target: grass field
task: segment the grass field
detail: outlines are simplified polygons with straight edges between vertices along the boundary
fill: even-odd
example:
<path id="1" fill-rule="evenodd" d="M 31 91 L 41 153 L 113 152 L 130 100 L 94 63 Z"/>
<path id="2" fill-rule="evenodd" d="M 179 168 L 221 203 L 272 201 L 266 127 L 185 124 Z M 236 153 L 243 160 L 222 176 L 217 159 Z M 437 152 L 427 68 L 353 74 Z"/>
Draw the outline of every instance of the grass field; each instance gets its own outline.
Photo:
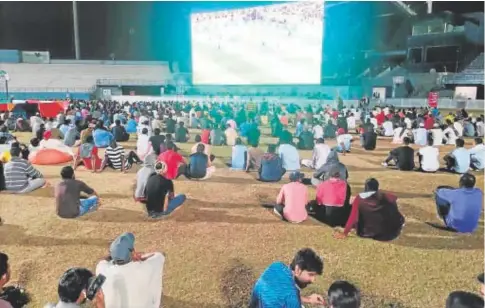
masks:
<path id="1" fill-rule="evenodd" d="M 268 210 L 261 207 L 261 203 L 274 202 L 282 183 L 267 184 L 255 181 L 255 174 L 231 171 L 225 165 L 230 155 L 230 147 L 214 147 L 217 170 L 214 177 L 204 182 L 189 181 L 183 178 L 174 182 L 176 192 L 187 194 L 188 200 L 183 207 L 167 219 L 154 221 L 147 218 L 142 207 L 133 201 L 131 188 L 136 170 L 123 174 L 109 170 L 95 175 L 79 167 L 76 176 L 98 191 L 102 199 L 102 206 L 99 211 L 76 220 L 62 220 L 56 216 L 52 186 L 27 195 L 19 196 L 0 194 L 0 214 L 5 223 L 0 229 L 0 250 L 10 255 L 13 279 L 24 283 L 33 296 L 33 304 L 28 307 L 41 307 L 47 302 L 56 302 L 57 280 L 65 270 L 73 266 L 83 266 L 94 270 L 98 260 L 107 255 L 110 242 L 123 231 L 135 232 L 137 249 L 144 252 L 161 251 L 167 255 L 163 283 L 163 308 L 200 308 L 245 307 L 252 283 L 270 263 L 276 260 L 289 262 L 296 251 L 303 247 L 311 247 L 324 257 L 324 275 L 302 293 L 325 293 L 332 281 L 339 279 L 349 280 L 359 286 L 364 296 L 365 307 L 443 307 L 447 295 L 454 290 L 478 292 L 479 286 L 475 278 L 478 273 L 483 271 L 483 216 L 478 230 L 472 235 L 458 235 L 432 227 L 426 223 L 438 223 L 432 193 L 438 185 L 458 185 L 458 175 L 407 173 L 383 168 L 379 165 L 392 147 L 389 140 L 380 140 L 376 151 L 366 152 L 357 147 L 348 155 L 339 157 L 348 167 L 353 195 L 362 191 L 364 180 L 369 177 L 377 177 L 382 188 L 397 193 L 400 210 L 406 217 L 406 225 L 400 238 L 390 243 L 382 243 L 361 239 L 353 235 L 344 240 L 334 240 L 332 229 L 311 219 L 299 225 L 281 222 Z M 53 186 L 59 181 L 60 166 L 41 166 L 40 170 Z M 262 136 L 263 148 L 275 139 Z M 301 151 L 302 158 L 311 158 L 311 151 Z M 484 188 L 483 175 L 479 175 L 477 186 Z M 193 144 L 179 144 L 186 153 Z M 135 141 L 124 143 L 125 148 L 134 148 Z M 442 156 L 452 148 L 444 145 L 441 149 Z M 26 142 L 30 137 L 24 134 L 21 139 Z M 309 187 L 311 196 L 315 196 L 315 190 Z M 308 176 L 311 170 L 303 170 Z"/>

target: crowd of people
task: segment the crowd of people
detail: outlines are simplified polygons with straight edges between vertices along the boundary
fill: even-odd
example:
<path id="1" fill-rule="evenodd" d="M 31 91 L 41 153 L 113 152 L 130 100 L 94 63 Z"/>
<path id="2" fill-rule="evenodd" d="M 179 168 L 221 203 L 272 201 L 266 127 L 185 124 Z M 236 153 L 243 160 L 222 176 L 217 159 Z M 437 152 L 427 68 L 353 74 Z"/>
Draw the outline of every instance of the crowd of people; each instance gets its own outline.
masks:
<path id="1" fill-rule="evenodd" d="M 227 146 L 232 148 L 230 161 L 225 162 L 234 171 L 255 172 L 258 181 L 278 183 L 287 173 L 290 183 L 283 184 L 274 204 L 268 205 L 276 216 L 287 222 L 300 223 L 311 217 L 332 227 L 342 227 L 333 235 L 337 239 L 345 239 L 354 228 L 357 236 L 378 241 L 391 241 L 399 237 L 405 224 L 405 218 L 399 211 L 397 195 L 381 189 L 377 178 L 368 178 L 364 183 L 364 191 L 353 195 L 348 180 L 349 172 L 338 156 L 353 155 L 356 146 L 367 152 L 376 149 L 377 139 L 389 137 L 389 143 L 397 145 L 381 165 L 405 171 L 434 172 L 451 172 L 459 174 L 458 188 L 439 186 L 434 193 L 437 212 L 445 227 L 454 232 L 471 233 L 477 229 L 482 208 L 483 193 L 476 185 L 474 170 L 483 170 L 485 155 L 483 141 L 483 115 L 475 118 L 464 110 L 442 117 L 437 109 L 420 108 L 398 109 L 388 106 L 371 109 L 318 107 L 277 106 L 246 104 L 176 102 L 143 102 L 131 104 L 108 101 L 72 101 L 66 111 L 53 118 L 43 118 L 38 113 L 25 120 L 9 113 L 0 114 L 0 192 L 23 194 L 51 185 L 28 159 L 31 155 L 43 149 L 54 149 L 72 156 L 72 165 L 61 167 L 60 180 L 54 187 L 57 216 L 71 220 L 97 210 L 101 204 L 101 194 L 74 176 L 80 165 L 94 173 L 100 173 L 109 168 L 124 173 L 136 166 L 133 188 L 133 199 L 143 204 L 149 217 L 156 220 L 167 217 L 182 206 L 187 198 L 183 193 L 176 194 L 174 180 L 182 176 L 191 181 L 203 181 L 211 178 L 216 170 L 213 147 Z M 64 273 L 59 282 L 59 303 L 51 307 L 77 307 L 87 299 L 94 301 L 96 307 L 159 307 L 164 256 L 160 253 L 144 254 L 134 251 L 134 235 L 126 232 L 116 239 L 110 247 L 110 255 L 98 264 L 95 274 L 84 268 L 73 268 Z M 326 299 L 322 295 L 300 296 L 300 290 L 313 282 L 323 271 L 323 260 L 312 249 L 301 249 L 290 264 L 277 262 L 268 267 L 255 284 L 249 307 L 299 307 L 303 304 L 316 304 L 336 308 L 360 307 L 360 291 L 350 282 L 338 281 L 330 286 Z M 483 303 L 483 299 L 470 293 L 451 293 L 446 307 L 479 307 L 462 303 Z M 260 148 L 261 128 L 267 124 L 277 142 L 268 145 L 266 151 Z M 8 256 L 0 253 L 0 288 L 9 280 Z M 457 147 L 443 159 L 443 169 L 439 157 L 439 146 L 446 144 Z M 23 307 L 13 303 L 17 296 L 0 297 L 0 307 Z M 32 132 L 32 138 L 29 145 L 22 144 L 16 137 L 16 132 Z M 120 144 L 136 137 L 136 150 L 128 151 Z M 181 151 L 177 144 L 189 143 L 192 138 L 195 142 L 188 154 Z M 312 159 L 301 159 L 299 150 L 312 150 Z M 474 138 L 475 147 L 466 150 L 464 138 Z M 309 186 L 315 186 L 317 196 L 311 201 L 308 191 Z M 336 146 L 329 147 L 327 140 L 335 140 Z M 130 287 L 120 289 L 119 280 Z M 421 146 L 416 154 L 412 145 Z M 290 132 L 289 126 L 295 126 L 295 133 Z"/>

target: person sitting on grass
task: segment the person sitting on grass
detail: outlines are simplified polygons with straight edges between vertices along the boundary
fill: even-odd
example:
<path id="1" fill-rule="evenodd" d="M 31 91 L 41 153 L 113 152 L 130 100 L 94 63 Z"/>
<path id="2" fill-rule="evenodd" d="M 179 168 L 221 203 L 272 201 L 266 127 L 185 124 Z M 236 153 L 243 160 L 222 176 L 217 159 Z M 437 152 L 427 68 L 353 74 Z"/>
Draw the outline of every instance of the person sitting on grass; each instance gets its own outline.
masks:
<path id="1" fill-rule="evenodd" d="M 259 181 L 266 182 L 279 182 L 286 171 L 283 167 L 281 158 L 276 154 L 276 145 L 269 144 L 268 147 L 268 152 L 264 154 L 261 160 L 261 166 L 258 171 L 259 175 Z"/>
<path id="2" fill-rule="evenodd" d="M 148 308 L 156 308 L 160 307 L 162 291 L 162 279 L 165 256 L 159 252 L 145 254 L 137 251 L 134 246 L 135 242 L 135 236 L 131 233 L 124 233 L 119 236 L 111 243 L 109 251 L 109 256 L 99 262 L 96 267 L 96 275 L 102 275 L 106 277 L 105 282 L 102 287 L 105 300 L 105 308 L 141 307 Z"/>
<path id="3" fill-rule="evenodd" d="M 238 137 L 238 134 L 235 128 L 234 128 L 229 124 L 227 124 L 226 129 L 224 133 L 225 135 L 225 139 L 228 146 L 234 146 Z"/>
<path id="4" fill-rule="evenodd" d="M 474 141 L 475 141 L 475 146 L 469 150 L 471 163 L 470 168 L 476 171 L 481 170 L 483 170 L 485 166 L 485 146 L 481 137 L 477 137 Z"/>
<path id="5" fill-rule="evenodd" d="M 317 186 L 316 196 L 316 200 L 310 202 L 307 207 L 308 212 L 316 219 L 332 227 L 339 226 L 344 226 L 348 219 L 351 211 L 351 207 L 349 202 L 351 195 L 351 189 L 349 185 L 345 180 L 341 179 L 338 168 L 335 168 L 330 171 L 330 179 L 322 182 Z"/>
<path id="6" fill-rule="evenodd" d="M 180 122 L 175 132 L 175 140 L 176 142 L 185 143 L 190 139 L 189 131 L 188 130 L 185 126 L 183 122 Z"/>
<path id="7" fill-rule="evenodd" d="M 425 172 L 436 172 L 439 168 L 440 165 L 439 160 L 439 149 L 433 146 L 434 142 L 430 135 L 428 138 L 428 146 L 420 148 L 417 154 L 419 162 L 420 171 Z"/>
<path id="8" fill-rule="evenodd" d="M 18 194 L 23 194 L 32 192 L 45 186 L 47 181 L 43 177 L 42 173 L 33 167 L 29 161 L 20 157 L 21 153 L 21 148 L 13 145 L 10 150 L 11 160 L 5 164 L 4 169 L 6 191 Z"/>
<path id="9" fill-rule="evenodd" d="M 298 149 L 303 150 L 309 150 L 313 149 L 314 145 L 314 140 L 312 132 L 310 127 L 306 127 L 304 131 L 298 136 L 298 143 L 297 145 Z"/>
<path id="10" fill-rule="evenodd" d="M 459 186 L 457 189 L 447 186 L 439 186 L 434 193 L 438 214 L 440 218 L 444 221 L 446 227 L 457 232 L 464 233 L 473 233 L 478 226 L 482 207 L 483 193 L 480 189 L 475 187 L 476 179 L 474 175 L 466 173 L 460 177 Z"/>
<path id="11" fill-rule="evenodd" d="M 352 284 L 346 281 L 334 281 L 328 290 L 328 297 L 327 304 L 329 308 L 361 308 L 361 300 L 360 291 Z"/>
<path id="12" fill-rule="evenodd" d="M 114 137 L 114 139 L 118 142 L 126 142 L 129 140 L 130 136 L 127 132 L 124 126 L 121 125 L 121 121 L 118 119 L 116 120 L 115 121 L 115 125 L 112 129 L 112 133 Z"/>
<path id="13" fill-rule="evenodd" d="M 85 143 L 81 144 L 75 157 L 73 165 L 73 169 L 76 170 L 79 165 L 83 164 L 87 170 L 92 170 L 93 174 L 94 173 L 101 169 L 102 161 L 98 155 L 98 148 L 95 146 L 93 136 L 88 136 Z"/>
<path id="14" fill-rule="evenodd" d="M 247 152 L 246 168 L 246 172 L 249 172 L 251 170 L 259 170 L 261 167 L 261 163 L 264 152 L 260 149 L 258 147 L 258 143 L 252 143 L 248 149 Z"/>
<path id="15" fill-rule="evenodd" d="M 330 179 L 330 172 L 333 170 L 338 169 L 339 177 L 344 180 L 348 180 L 348 171 L 345 165 L 339 161 L 338 154 L 335 150 L 331 150 L 329 154 L 325 163 L 320 168 L 315 171 L 311 180 L 311 184 L 314 186 L 317 186 L 323 181 Z"/>
<path id="16" fill-rule="evenodd" d="M 189 164 L 186 169 L 185 176 L 189 179 L 199 179 L 204 180 L 210 178 L 215 171 L 215 167 L 211 165 L 209 158 L 204 152 L 205 145 L 202 142 L 197 145 L 196 153 L 190 155 L 189 160 Z"/>
<path id="17" fill-rule="evenodd" d="M 155 172 L 155 167 L 157 156 L 152 153 L 145 157 L 143 166 L 137 173 L 135 183 L 134 200 L 137 202 L 141 202 L 146 199 L 145 192 L 146 184 L 150 175 Z"/>
<path id="18" fill-rule="evenodd" d="M 308 202 L 308 191 L 306 186 L 302 182 L 305 175 L 298 171 L 290 173 L 290 183 L 283 185 L 277 197 L 275 206 L 274 207 L 274 213 L 283 220 L 294 223 L 299 223 L 305 221 L 307 218 L 307 213 L 306 206 Z"/>
<path id="19" fill-rule="evenodd" d="M 204 152 L 209 158 L 211 163 L 215 158 L 215 156 L 211 154 L 213 153 L 211 152 L 212 148 L 211 145 L 203 143 L 200 135 L 196 135 L 195 137 L 195 141 L 196 143 L 194 145 L 191 149 L 191 154 L 195 154 L 197 152 L 197 148 L 200 144 L 203 145 L 204 145 Z"/>
<path id="20" fill-rule="evenodd" d="M 316 142 L 315 146 L 313 149 L 312 158 L 311 160 L 307 159 L 303 159 L 301 163 L 302 165 L 312 169 L 318 169 L 323 165 L 326 163 L 328 155 L 329 155 L 330 151 L 330 147 L 323 142 L 325 142 L 323 138 L 320 138 L 316 140 Z"/>
<path id="21" fill-rule="evenodd" d="M 483 298 L 475 294 L 469 292 L 461 291 L 455 291 L 450 293 L 446 301 L 446 308 L 480 308 L 484 307 L 485 303 Z"/>
<path id="22" fill-rule="evenodd" d="M 184 174 L 186 166 L 184 158 L 180 154 L 176 152 L 175 148 L 175 144 L 172 142 L 167 142 L 167 150 L 158 157 L 158 161 L 166 163 L 167 169 L 164 174 L 164 177 L 170 180 L 175 179 Z"/>
<path id="23" fill-rule="evenodd" d="M 130 169 L 134 164 L 142 162 L 136 154 L 135 152 L 131 151 L 126 155 L 124 148 L 120 145 L 114 140 L 112 141 L 105 151 L 105 154 L 100 170 L 104 170 L 108 166 L 115 170 L 119 170 L 123 173 Z"/>
<path id="24" fill-rule="evenodd" d="M 62 180 L 55 186 L 54 193 L 56 201 L 56 212 L 59 217 L 64 218 L 77 218 L 95 210 L 99 207 L 100 201 L 98 194 L 91 188 L 83 182 L 75 179 L 74 169 L 70 166 L 67 166 L 62 168 L 60 173 Z M 81 197 L 82 192 L 90 196 L 86 198 Z"/>
<path id="25" fill-rule="evenodd" d="M 144 160 L 145 156 L 149 154 L 152 150 L 152 147 L 149 141 L 151 139 L 148 135 L 148 130 L 147 128 L 143 128 L 141 133 L 137 138 L 136 148 L 138 157 L 142 160 Z"/>
<path id="26" fill-rule="evenodd" d="M 91 284 L 95 279 L 95 277 L 91 271 L 85 268 L 71 268 L 63 274 L 59 281 L 57 291 L 58 289 L 59 302 L 56 304 L 48 304 L 43 308 L 81 308 L 87 300 L 87 292 Z M 100 287 L 92 301 L 94 308 L 106 308 L 103 290 Z"/>
<path id="27" fill-rule="evenodd" d="M 345 155 L 345 153 L 350 153 L 352 140 L 353 139 L 352 135 L 345 133 L 345 131 L 343 128 L 339 128 L 337 132 L 337 145 L 335 148 L 336 151 Z"/>
<path id="28" fill-rule="evenodd" d="M 283 167 L 288 171 L 297 171 L 301 168 L 300 164 L 300 160 L 299 153 L 295 146 L 293 146 L 291 142 L 292 136 L 289 134 L 282 133 L 282 137 L 280 139 L 280 144 L 277 152 L 283 162 Z"/>
<path id="29" fill-rule="evenodd" d="M 470 154 L 468 150 L 464 148 L 465 143 L 463 139 L 459 138 L 456 141 L 456 149 L 450 153 L 444 156 L 444 160 L 446 164 L 446 171 L 450 172 L 455 173 L 463 174 L 468 172 L 470 168 L 471 163 L 471 159 Z"/>
<path id="30" fill-rule="evenodd" d="M 304 248 L 297 252 L 290 265 L 278 261 L 271 264 L 261 275 L 256 282 L 252 291 L 249 308 L 274 307 L 301 308 L 302 304 L 319 305 L 325 305 L 324 299 L 321 295 L 315 294 L 305 297 L 300 295 L 300 290 L 315 282 L 316 278 L 322 275 L 323 271 L 323 260 L 311 248 Z"/>
<path id="31" fill-rule="evenodd" d="M 169 215 L 181 206 L 186 201 L 186 196 L 182 194 L 175 196 L 173 181 L 167 176 L 168 168 L 167 164 L 161 160 L 155 164 L 155 172 L 149 178 L 146 184 L 145 193 L 146 198 L 145 203 L 147 211 L 149 217 L 156 219 L 165 217 Z"/>
<path id="32" fill-rule="evenodd" d="M 223 131 L 219 128 L 219 125 L 215 124 L 210 134 L 211 144 L 215 146 L 221 146 L 225 144 L 225 140 Z"/>
<path id="33" fill-rule="evenodd" d="M 329 119 L 324 129 L 324 138 L 327 139 L 334 139 L 336 136 L 337 126 L 334 124 L 333 123 L 331 119 Z"/>
<path id="34" fill-rule="evenodd" d="M 231 163 L 231 169 L 234 170 L 245 170 L 246 166 L 247 158 L 247 148 L 246 146 L 242 144 L 242 142 L 241 138 L 237 138 L 235 142 L 235 144 L 232 148 Z"/>
<path id="35" fill-rule="evenodd" d="M 394 149 L 390 152 L 388 158 L 381 165 L 385 167 L 388 167 L 389 162 L 394 161 L 395 166 L 402 171 L 411 171 L 415 168 L 414 157 L 414 149 L 409 146 L 411 142 L 410 138 L 404 137 L 403 141 L 405 145 Z"/>
<path id="36" fill-rule="evenodd" d="M 338 232 L 334 234 L 334 238 L 341 239 L 346 238 L 351 229 L 355 228 L 358 236 L 365 238 L 369 238 L 380 241 L 390 241 L 396 239 L 400 234 L 405 220 L 397 206 L 397 196 L 379 190 L 379 183 L 375 178 L 370 178 L 365 183 L 364 192 L 356 196 L 352 204 L 352 209 L 350 215 L 343 232 Z"/>
<path id="37" fill-rule="evenodd" d="M 62 140 L 58 139 L 52 138 L 52 132 L 50 131 L 45 131 L 43 135 L 43 140 L 40 141 L 39 146 L 39 150 L 44 149 L 54 149 L 68 154 L 74 157 L 74 154 L 71 148 L 65 145 Z"/>
<path id="38" fill-rule="evenodd" d="M 367 151 L 370 151 L 375 150 L 377 143 L 377 134 L 372 130 L 370 130 L 365 132 L 362 128 L 361 135 L 361 144 L 363 148 Z"/>
<path id="39" fill-rule="evenodd" d="M 165 140 L 165 136 L 163 135 L 159 135 L 162 133 L 161 132 L 160 128 L 155 128 L 154 131 L 154 135 L 149 138 L 149 142 L 151 149 L 156 156 L 160 155 L 161 153 L 161 145 L 164 144 Z"/>

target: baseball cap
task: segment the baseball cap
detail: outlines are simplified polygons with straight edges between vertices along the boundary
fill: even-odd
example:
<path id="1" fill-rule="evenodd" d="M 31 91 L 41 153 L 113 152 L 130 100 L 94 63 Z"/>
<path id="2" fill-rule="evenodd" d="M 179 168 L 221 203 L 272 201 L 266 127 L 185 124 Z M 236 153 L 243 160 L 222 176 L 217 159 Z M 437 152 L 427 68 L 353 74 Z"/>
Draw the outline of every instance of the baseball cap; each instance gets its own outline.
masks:
<path id="1" fill-rule="evenodd" d="M 49 131 L 45 131 L 43 135 L 43 138 L 46 139 L 50 139 L 52 135 L 52 133 L 49 129 Z"/>
<path id="2" fill-rule="evenodd" d="M 289 178 L 291 182 L 295 182 L 304 178 L 304 174 L 298 171 L 295 171 L 290 173 Z"/>
<path id="3" fill-rule="evenodd" d="M 110 246 L 110 255 L 113 261 L 118 261 L 129 262 L 131 259 L 131 255 L 134 248 L 135 237 L 134 237 L 133 233 L 125 232 L 115 239 Z"/>

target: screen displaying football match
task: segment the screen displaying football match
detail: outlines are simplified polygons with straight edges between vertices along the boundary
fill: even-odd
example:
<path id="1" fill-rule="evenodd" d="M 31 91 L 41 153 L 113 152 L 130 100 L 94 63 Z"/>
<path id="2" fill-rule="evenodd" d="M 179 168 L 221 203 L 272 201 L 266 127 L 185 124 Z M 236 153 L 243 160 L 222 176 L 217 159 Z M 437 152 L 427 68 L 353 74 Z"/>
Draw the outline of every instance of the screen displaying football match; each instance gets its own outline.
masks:
<path id="1" fill-rule="evenodd" d="M 294 84 L 319 84 L 321 77 L 322 43 L 323 33 L 323 1 L 313 2 L 306 1 L 285 3 L 213 12 L 195 13 L 191 14 L 191 31 L 193 84 L 206 85 L 216 84 L 229 85 L 259 85 Z"/>

